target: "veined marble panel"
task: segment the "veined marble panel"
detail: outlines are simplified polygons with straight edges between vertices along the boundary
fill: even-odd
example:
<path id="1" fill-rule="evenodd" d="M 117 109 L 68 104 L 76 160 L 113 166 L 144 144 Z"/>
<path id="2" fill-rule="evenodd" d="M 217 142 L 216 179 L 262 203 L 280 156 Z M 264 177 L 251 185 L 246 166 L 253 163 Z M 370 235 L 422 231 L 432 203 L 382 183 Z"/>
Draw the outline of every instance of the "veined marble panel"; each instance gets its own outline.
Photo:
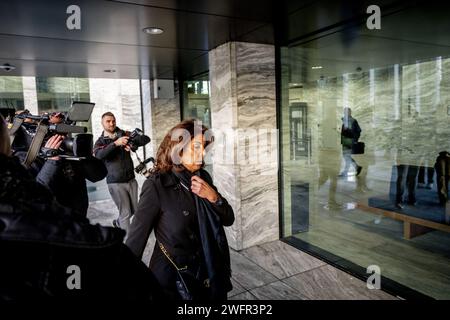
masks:
<path id="1" fill-rule="evenodd" d="M 151 108 L 152 116 L 152 139 L 153 147 L 155 151 L 155 155 L 160 144 L 165 136 L 169 131 L 172 128 L 176 125 L 181 121 L 180 107 L 179 102 L 179 92 L 177 83 L 175 83 L 175 93 L 173 98 L 167 99 L 153 99 L 154 95 L 152 94 Z M 151 81 L 150 89 L 151 87 L 153 90 L 153 82 Z"/>
<path id="2" fill-rule="evenodd" d="M 24 105 L 25 109 L 27 109 L 33 114 L 38 114 L 38 103 L 37 99 L 36 82 L 36 78 L 34 77 L 22 77 L 23 94 L 24 100 Z"/>
<path id="3" fill-rule="evenodd" d="M 233 248 L 239 250 L 252 245 L 278 239 L 278 198 L 277 157 L 265 159 L 263 155 L 277 154 L 277 139 L 267 139 L 267 129 L 276 129 L 275 82 L 275 59 L 273 46 L 247 43 L 232 42 L 220 46 L 209 53 L 211 92 L 211 110 L 213 130 L 227 133 L 225 139 L 232 148 L 223 156 L 223 145 L 218 144 L 216 160 L 223 160 L 228 155 L 232 162 L 213 166 L 215 183 L 221 186 L 223 191 L 239 209 L 236 213 L 236 222 L 228 233 Z"/>
<path id="4" fill-rule="evenodd" d="M 242 235 L 243 231 L 242 226 L 242 211 L 241 198 L 239 193 L 240 191 L 239 168 L 234 165 L 226 165 L 214 164 L 213 169 L 213 176 L 214 184 L 223 197 L 227 200 L 233 209 L 235 216 L 235 221 L 233 225 L 225 228 L 229 245 L 235 249 L 240 248 L 242 243 Z"/>

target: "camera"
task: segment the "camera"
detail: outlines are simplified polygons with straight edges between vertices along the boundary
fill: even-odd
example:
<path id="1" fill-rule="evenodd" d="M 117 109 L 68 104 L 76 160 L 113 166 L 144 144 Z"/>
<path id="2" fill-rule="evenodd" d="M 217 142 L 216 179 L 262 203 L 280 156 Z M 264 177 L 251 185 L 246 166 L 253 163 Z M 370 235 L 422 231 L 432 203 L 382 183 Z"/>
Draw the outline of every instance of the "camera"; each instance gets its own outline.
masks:
<path id="1" fill-rule="evenodd" d="M 73 102 L 71 107 L 68 112 L 55 112 L 38 116 L 26 112 L 16 115 L 9 134 L 15 136 L 12 147 L 16 151 L 25 149 L 28 153 L 27 158 L 31 158 L 30 163 L 37 157 L 47 158 L 57 156 L 71 160 L 80 160 L 92 156 L 93 142 L 93 138 L 92 134 L 87 134 L 87 128 L 82 126 L 77 126 L 76 121 L 88 122 L 95 104 L 86 102 Z M 50 138 L 57 134 L 65 136 L 64 140 L 58 150 L 43 147 Z M 59 120 L 55 124 L 55 118 Z"/>
<path id="2" fill-rule="evenodd" d="M 129 137 L 128 142 L 127 144 L 133 152 L 136 152 L 138 148 L 144 146 L 150 142 L 151 140 L 148 136 L 144 135 L 144 133 L 141 129 L 137 128 L 130 132 L 127 136 Z"/>
<path id="3" fill-rule="evenodd" d="M 146 164 L 150 162 L 151 162 L 155 163 L 155 159 L 153 157 L 149 157 L 151 158 L 146 159 L 143 161 L 141 161 L 138 157 L 139 164 L 140 165 L 136 166 L 135 171 L 137 174 L 141 174 L 147 177 L 150 173 L 150 172 L 147 168 Z"/>

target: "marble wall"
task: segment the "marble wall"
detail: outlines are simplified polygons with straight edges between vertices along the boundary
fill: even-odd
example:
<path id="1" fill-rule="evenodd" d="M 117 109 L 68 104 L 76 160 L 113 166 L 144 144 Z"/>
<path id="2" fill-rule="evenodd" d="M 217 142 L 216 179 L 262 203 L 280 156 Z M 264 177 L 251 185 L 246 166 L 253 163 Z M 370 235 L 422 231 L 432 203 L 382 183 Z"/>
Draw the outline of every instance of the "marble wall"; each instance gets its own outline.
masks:
<path id="1" fill-rule="evenodd" d="M 173 127 L 181 121 L 179 89 L 178 82 L 175 82 L 174 88 L 175 90 L 173 98 L 161 98 L 155 99 L 153 91 L 154 89 L 153 81 L 150 81 L 151 107 L 151 115 L 144 114 L 144 119 L 149 116 L 151 117 L 152 129 L 151 139 L 152 139 L 153 156 L 155 156 L 158 148 L 164 137 L 172 127 Z"/>
<path id="2" fill-rule="evenodd" d="M 25 109 L 28 109 L 31 113 L 32 114 L 38 114 L 38 104 L 36 88 L 36 82 L 35 77 L 22 77 L 23 95 L 24 99 L 24 103 Z"/>
<path id="3" fill-rule="evenodd" d="M 211 120 L 214 133 L 217 138 L 214 147 L 213 175 L 215 183 L 219 190 L 230 203 L 235 211 L 236 220 L 232 228 L 226 228 L 230 246 L 237 250 L 274 240 L 279 238 L 278 213 L 278 177 L 275 84 L 275 59 L 274 46 L 248 43 L 232 42 L 220 46 L 209 53 L 209 59 L 211 90 Z M 276 156 L 262 157 L 264 153 Z M 257 150 L 256 153 L 249 150 Z"/>
<path id="4" fill-rule="evenodd" d="M 407 149 L 412 149 L 411 157 L 400 157 L 406 162 L 413 163 L 415 159 L 428 155 L 435 156 L 440 149 L 450 149 L 450 133 L 449 129 L 450 117 L 447 113 L 450 100 L 449 80 L 450 74 L 450 59 L 435 59 L 430 61 L 400 66 L 391 66 L 358 73 L 351 73 L 335 78 L 325 78 L 322 84 L 315 82 L 307 83 L 300 89 L 290 89 L 287 94 L 289 103 L 296 102 L 306 102 L 308 106 L 308 125 L 312 135 L 314 148 L 324 148 L 325 139 L 333 139 L 332 144 L 339 149 L 339 132 L 343 108 L 347 106 L 352 108 L 352 114 L 358 121 L 362 129 L 361 140 L 366 143 L 366 147 L 375 152 L 390 155 L 393 148 L 403 152 Z M 334 119 L 333 125 L 336 129 L 335 138 L 325 133 L 326 128 L 325 123 L 327 114 L 331 114 Z M 315 142 L 314 136 L 322 138 Z M 289 141 L 289 137 L 284 135 L 285 141 Z M 282 107 L 287 111 L 287 103 Z"/>

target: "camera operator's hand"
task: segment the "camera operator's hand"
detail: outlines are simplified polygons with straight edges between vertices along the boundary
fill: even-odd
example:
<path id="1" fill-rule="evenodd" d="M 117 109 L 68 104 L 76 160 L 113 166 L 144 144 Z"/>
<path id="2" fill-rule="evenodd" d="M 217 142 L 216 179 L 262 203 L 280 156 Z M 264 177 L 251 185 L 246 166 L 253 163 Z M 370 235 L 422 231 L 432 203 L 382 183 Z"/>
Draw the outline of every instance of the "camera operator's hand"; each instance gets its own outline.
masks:
<path id="1" fill-rule="evenodd" d="M 131 147 L 128 145 L 127 144 L 124 148 L 125 151 L 130 152 L 131 151 Z"/>
<path id="2" fill-rule="evenodd" d="M 113 143 L 117 146 L 121 146 L 125 147 L 127 145 L 129 137 L 125 136 L 119 138 Z"/>
<path id="3" fill-rule="evenodd" d="M 60 147 L 64 138 L 64 136 L 60 135 L 55 135 L 51 137 L 50 137 L 48 141 L 46 142 L 45 147 L 45 148 L 58 150 Z M 50 160 L 58 160 L 61 158 L 58 156 L 54 156 L 56 157 L 48 158 Z"/>

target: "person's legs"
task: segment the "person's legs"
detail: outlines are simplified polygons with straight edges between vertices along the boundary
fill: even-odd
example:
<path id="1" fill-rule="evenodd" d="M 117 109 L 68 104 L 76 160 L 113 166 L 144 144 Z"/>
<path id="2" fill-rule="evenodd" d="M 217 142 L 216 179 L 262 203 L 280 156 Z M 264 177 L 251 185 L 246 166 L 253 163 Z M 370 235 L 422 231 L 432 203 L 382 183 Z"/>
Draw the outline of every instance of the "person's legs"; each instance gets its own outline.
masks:
<path id="1" fill-rule="evenodd" d="M 407 178 L 408 198 L 408 203 L 414 205 L 416 201 L 415 192 L 416 186 L 416 182 L 418 171 L 418 167 L 416 166 L 410 165 L 408 169 Z"/>
<path id="2" fill-rule="evenodd" d="M 396 191 L 396 205 L 397 207 L 401 207 L 401 204 L 403 201 L 404 186 L 403 181 L 404 173 L 408 166 L 404 165 L 398 165 L 397 168 L 397 172 Z"/>
<path id="3" fill-rule="evenodd" d="M 118 221 L 121 228 L 127 231 L 128 230 L 129 222 L 132 211 L 130 200 L 128 183 L 112 183 L 107 185 L 112 198 L 117 207 L 119 211 L 119 216 Z"/>
<path id="4" fill-rule="evenodd" d="M 434 181 L 434 171 L 435 173 L 434 167 L 428 167 L 427 170 L 427 188 L 431 189 L 433 185 Z"/>
<path id="5" fill-rule="evenodd" d="M 425 168 L 424 166 L 420 166 L 419 168 L 418 177 L 418 183 L 419 185 L 424 184 L 425 184 Z"/>
<path id="6" fill-rule="evenodd" d="M 345 163 L 344 169 L 340 176 L 344 176 L 348 174 L 348 169 L 349 171 L 350 166 L 353 166 L 356 172 L 357 177 L 360 174 L 362 167 L 358 165 L 354 159 L 352 157 L 352 149 L 350 148 L 343 147 L 343 156 Z"/>
<path id="7" fill-rule="evenodd" d="M 354 161 L 351 156 L 351 149 L 343 147 L 343 151 L 344 165 L 344 169 L 340 175 L 342 175 L 343 176 L 348 174 L 349 169 L 353 162 Z"/>

